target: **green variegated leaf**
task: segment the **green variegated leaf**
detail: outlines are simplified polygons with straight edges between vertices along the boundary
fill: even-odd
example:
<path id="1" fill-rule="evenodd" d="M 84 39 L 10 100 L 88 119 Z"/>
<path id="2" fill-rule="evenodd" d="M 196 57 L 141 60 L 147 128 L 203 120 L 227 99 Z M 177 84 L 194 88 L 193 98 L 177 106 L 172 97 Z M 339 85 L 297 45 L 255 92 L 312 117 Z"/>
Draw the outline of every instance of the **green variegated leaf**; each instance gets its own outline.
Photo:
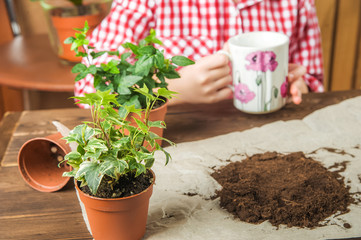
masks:
<path id="1" fill-rule="evenodd" d="M 130 142 L 130 138 L 127 136 L 128 137 L 124 137 L 117 141 L 112 143 L 112 144 L 114 148 L 118 148 L 118 149 L 123 147 L 124 146 L 128 143 Z"/>
<path id="2" fill-rule="evenodd" d="M 61 175 L 64 177 L 75 177 L 76 173 L 77 173 L 77 169 L 73 169 L 73 170 L 69 172 L 65 172 Z"/>
<path id="3" fill-rule="evenodd" d="M 73 160 L 77 161 L 81 159 L 81 154 L 78 152 L 73 151 L 69 153 L 64 156 L 64 159 L 67 160 Z"/>
<path id="4" fill-rule="evenodd" d="M 111 159 L 113 160 L 108 160 L 103 163 L 100 170 L 103 175 L 107 175 L 111 177 L 116 179 L 118 176 L 124 174 L 124 170 L 129 167 L 128 166 L 127 162 L 121 159 Z"/>
<path id="5" fill-rule="evenodd" d="M 161 89 L 158 89 L 157 93 L 159 94 L 157 95 L 163 97 L 167 99 L 171 99 L 174 95 L 178 94 L 177 92 L 171 91 L 164 88 L 159 88 Z"/>
<path id="6" fill-rule="evenodd" d="M 149 130 L 149 128 L 141 121 L 134 117 L 132 117 L 133 119 L 137 124 L 139 128 L 143 133 L 147 133 Z"/>
<path id="7" fill-rule="evenodd" d="M 166 128 L 165 122 L 163 121 L 148 121 L 148 126 L 150 127 L 165 128 Z"/>
<path id="8" fill-rule="evenodd" d="M 148 170 L 149 169 L 153 166 L 155 159 L 153 158 L 148 158 L 150 159 L 146 159 L 145 162 L 145 166 Z"/>
<path id="9" fill-rule="evenodd" d="M 97 191 L 100 183 L 103 177 L 103 174 L 101 174 L 100 169 L 101 165 L 96 162 L 90 161 L 86 161 L 81 164 L 75 176 L 76 180 L 77 179 L 83 176 L 86 181 L 89 188 L 94 195 Z"/>

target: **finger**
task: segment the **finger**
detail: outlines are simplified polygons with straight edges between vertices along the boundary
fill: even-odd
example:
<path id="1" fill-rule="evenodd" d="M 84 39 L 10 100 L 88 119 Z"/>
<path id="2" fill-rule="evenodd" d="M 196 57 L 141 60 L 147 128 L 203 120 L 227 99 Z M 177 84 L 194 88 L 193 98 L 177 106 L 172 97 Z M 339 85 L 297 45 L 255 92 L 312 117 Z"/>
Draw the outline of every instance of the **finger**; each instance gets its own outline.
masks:
<path id="1" fill-rule="evenodd" d="M 200 67 L 202 67 L 208 69 L 215 69 L 223 67 L 228 65 L 229 61 L 229 58 L 224 54 L 218 53 L 216 54 L 210 55 L 200 59 L 198 63 Z"/>
<path id="2" fill-rule="evenodd" d="M 296 80 L 306 74 L 307 70 L 304 66 L 299 65 L 295 64 L 289 64 L 289 71 L 288 78 L 289 82 L 292 82 Z"/>
<path id="3" fill-rule="evenodd" d="M 231 75 L 227 74 L 229 75 L 226 75 L 226 76 L 219 79 L 215 81 L 214 82 L 211 87 L 211 91 L 215 92 L 226 87 L 232 83 L 232 79 Z"/>
<path id="4" fill-rule="evenodd" d="M 300 85 L 300 81 L 299 80 L 295 82 L 290 86 L 290 92 L 292 100 L 295 104 L 300 104 L 302 101 L 302 93 Z"/>
<path id="5" fill-rule="evenodd" d="M 222 49 L 223 50 L 229 52 L 229 45 L 228 40 L 224 45 Z"/>
<path id="6" fill-rule="evenodd" d="M 212 76 L 208 79 L 210 79 L 209 83 L 211 82 L 215 82 L 220 79 L 226 77 L 231 77 L 230 67 L 227 65 L 223 67 L 210 70 L 208 70 L 209 77 L 210 76 Z"/>
<path id="7" fill-rule="evenodd" d="M 222 100 L 229 99 L 233 94 L 232 90 L 231 89 L 226 87 L 226 88 L 221 89 L 217 91 L 213 94 L 211 95 L 206 99 L 207 103 L 213 103 L 218 102 Z"/>

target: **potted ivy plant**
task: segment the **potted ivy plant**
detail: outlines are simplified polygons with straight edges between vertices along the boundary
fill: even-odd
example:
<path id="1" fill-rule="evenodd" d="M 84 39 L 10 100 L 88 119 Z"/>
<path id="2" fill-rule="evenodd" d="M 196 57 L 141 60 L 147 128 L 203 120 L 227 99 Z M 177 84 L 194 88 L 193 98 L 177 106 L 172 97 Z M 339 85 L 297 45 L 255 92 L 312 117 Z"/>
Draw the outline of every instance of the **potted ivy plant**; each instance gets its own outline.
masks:
<path id="1" fill-rule="evenodd" d="M 70 46 L 64 44 L 64 40 L 69 36 L 74 34 L 74 28 L 81 28 L 86 20 L 89 24 L 89 30 L 88 35 L 96 27 L 109 12 L 112 0 L 30 0 L 33 1 L 39 1 L 44 11 L 47 22 L 49 33 L 49 39 L 54 50 L 62 62 L 66 64 L 73 64 L 81 61 L 81 57 L 77 57 L 74 52 L 70 50 Z"/>
<path id="2" fill-rule="evenodd" d="M 123 44 L 125 52 L 121 54 L 117 51 L 106 51 L 96 52 L 93 47 L 89 45 L 89 41 L 86 36 L 89 29 L 87 21 L 82 29 L 77 29 L 76 35 L 66 39 L 64 43 L 71 44 L 71 49 L 75 51 L 77 56 L 83 57 L 87 63 L 78 63 L 72 68 L 72 72 L 77 74 L 75 81 L 78 81 L 90 74 L 94 77 L 94 85 L 95 89 L 103 91 L 109 91 L 116 94 L 117 102 L 120 104 L 119 115 L 123 117 L 126 112 L 125 106 L 133 106 L 138 109 L 146 109 L 147 98 L 137 90 L 146 86 L 149 94 L 154 96 L 155 89 L 161 88 L 168 89 L 168 84 L 165 79 L 172 79 L 181 77 L 176 68 L 194 64 L 194 62 L 186 57 L 182 56 L 174 56 L 170 59 L 165 58 L 163 51 L 159 49 L 156 45 L 162 45 L 162 43 L 156 36 L 155 30 L 151 29 L 148 36 L 143 39 L 136 44 L 128 42 Z M 167 110 L 167 101 L 158 100 L 151 111 L 149 119 L 153 121 L 158 120 L 163 121 Z M 96 66 L 92 61 L 104 54 L 107 54 L 115 57 L 119 60 L 113 59 L 106 63 L 102 63 L 100 66 Z M 163 133 L 163 128 L 153 129 L 160 137 Z"/>
<path id="3" fill-rule="evenodd" d="M 74 177 L 76 189 L 88 228 L 94 239 L 105 239 L 109 240 L 116 239 L 139 239 L 144 235 L 148 211 L 149 201 L 152 192 L 155 176 L 151 168 L 154 162 L 154 153 L 159 150 L 165 153 L 167 163 L 171 156 L 155 140 L 161 138 L 149 130 L 152 127 L 165 128 L 164 121 L 149 121 L 149 114 L 152 107 L 157 101 L 163 101 L 172 97 L 174 93 L 164 88 L 160 88 L 153 94 L 149 94 L 149 89 L 145 86 L 133 90 L 144 96 L 146 100 L 145 119 L 132 118 L 136 122 L 136 126 L 131 125 L 127 118 L 128 114 L 140 114 L 141 110 L 131 106 L 123 106 L 127 110 L 122 118 L 113 107 L 119 105 L 116 94 L 111 94 L 110 90 L 103 92 L 98 90 L 94 93 L 87 94 L 83 97 L 75 97 L 80 103 L 89 105 L 92 118 L 91 122 L 85 122 L 71 130 L 68 136 L 64 137 L 67 143 L 76 143 L 77 147 L 65 156 L 64 161 L 74 169 L 69 172 L 64 172 L 63 177 Z M 153 147 L 150 152 L 143 144 L 145 141 Z M 167 141 L 172 144 L 169 140 L 162 138 Z"/>

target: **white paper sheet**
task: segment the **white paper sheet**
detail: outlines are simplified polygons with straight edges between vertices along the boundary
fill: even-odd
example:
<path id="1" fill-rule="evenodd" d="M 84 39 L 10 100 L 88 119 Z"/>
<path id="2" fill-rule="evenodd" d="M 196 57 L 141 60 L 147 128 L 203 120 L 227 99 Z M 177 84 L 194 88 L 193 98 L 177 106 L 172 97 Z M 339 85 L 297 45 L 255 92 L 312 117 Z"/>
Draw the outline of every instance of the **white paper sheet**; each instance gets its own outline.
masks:
<path id="1" fill-rule="evenodd" d="M 282 153 L 289 153 L 302 150 L 306 155 L 319 161 L 326 167 L 349 160 L 346 171 L 339 173 L 345 177 L 345 182 L 350 181 L 350 192 L 361 192 L 361 96 L 317 111 L 309 115 L 302 120 L 279 121 L 256 128 L 241 132 L 236 132 L 211 138 L 204 140 L 179 144 L 175 147 L 167 147 L 174 160 L 164 167 L 165 160 L 162 154 L 158 153 L 154 169 L 156 176 L 156 183 L 150 205 L 146 235 L 143 239 L 175 239 L 228 239 L 257 239 L 262 240 L 273 239 L 326 239 L 352 237 L 361 237 L 361 205 L 351 204 L 349 213 L 337 217 L 331 216 L 328 226 L 312 229 L 282 226 L 278 229 L 267 222 L 256 225 L 243 222 L 234 218 L 231 214 L 219 207 L 219 199 L 210 199 L 221 186 L 209 175 L 213 172 L 212 167 L 218 168 L 227 164 L 226 160 L 237 161 L 244 159 L 246 154 L 251 155 L 268 151 L 276 151 Z M 325 147 L 343 150 L 350 154 L 345 155 L 334 153 L 320 149 Z M 343 223 L 349 223 L 352 227 L 348 229 L 343 227 Z M 309 154 L 318 149 L 315 154 Z"/>

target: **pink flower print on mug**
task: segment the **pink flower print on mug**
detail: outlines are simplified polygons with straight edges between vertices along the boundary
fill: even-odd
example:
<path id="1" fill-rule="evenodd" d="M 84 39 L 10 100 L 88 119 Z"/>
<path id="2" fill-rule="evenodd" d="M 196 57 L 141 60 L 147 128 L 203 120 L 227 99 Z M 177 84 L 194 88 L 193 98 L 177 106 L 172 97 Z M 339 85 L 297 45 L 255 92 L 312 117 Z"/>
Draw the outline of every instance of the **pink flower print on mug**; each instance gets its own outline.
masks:
<path id="1" fill-rule="evenodd" d="M 249 90 L 248 86 L 245 84 L 240 83 L 235 86 L 235 96 L 237 99 L 243 103 L 247 103 L 255 98 L 255 93 Z"/>
<path id="2" fill-rule="evenodd" d="M 250 53 L 246 56 L 246 60 L 248 60 L 250 65 L 246 65 L 246 69 L 248 70 L 252 70 L 265 72 L 268 70 L 272 71 L 272 72 L 277 68 L 278 64 L 276 60 L 276 55 L 274 52 L 270 51 L 258 51 Z"/>
<path id="3" fill-rule="evenodd" d="M 234 93 L 233 103 L 236 108 L 244 112 L 257 114 L 264 113 L 268 113 L 281 109 L 286 103 L 286 98 L 281 96 L 287 96 L 288 91 L 285 79 L 288 73 L 289 37 L 282 33 L 267 31 L 256 31 L 238 34 L 232 37 L 228 41 L 229 51 L 222 50 L 218 51 L 228 56 L 231 61 L 233 82 L 232 88 Z"/>
<path id="4" fill-rule="evenodd" d="M 288 89 L 288 77 L 286 76 L 285 80 L 282 84 L 280 88 L 282 98 L 286 98 L 287 97 Z"/>

